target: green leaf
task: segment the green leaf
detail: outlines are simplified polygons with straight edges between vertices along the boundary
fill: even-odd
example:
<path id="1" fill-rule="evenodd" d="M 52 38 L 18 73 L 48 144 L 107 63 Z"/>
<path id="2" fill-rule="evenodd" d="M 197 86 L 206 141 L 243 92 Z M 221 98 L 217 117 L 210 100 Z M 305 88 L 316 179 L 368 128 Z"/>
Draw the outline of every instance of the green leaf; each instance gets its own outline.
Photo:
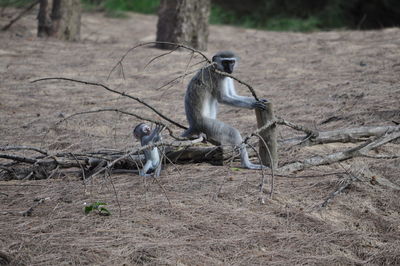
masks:
<path id="1" fill-rule="evenodd" d="M 108 216 L 111 215 L 110 210 L 109 212 L 106 208 L 102 207 L 100 208 L 99 209 L 99 214 L 102 215 Z"/>
<path id="2" fill-rule="evenodd" d="M 86 214 L 90 213 L 93 209 L 93 207 L 91 204 L 90 206 L 86 206 L 85 209 L 85 214 Z"/>

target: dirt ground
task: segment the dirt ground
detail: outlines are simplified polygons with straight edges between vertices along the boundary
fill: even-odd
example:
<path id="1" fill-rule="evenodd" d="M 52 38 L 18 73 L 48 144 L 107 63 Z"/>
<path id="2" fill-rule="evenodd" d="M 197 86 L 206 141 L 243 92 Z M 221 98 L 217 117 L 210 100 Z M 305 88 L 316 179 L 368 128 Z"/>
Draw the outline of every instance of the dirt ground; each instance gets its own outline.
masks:
<path id="1" fill-rule="evenodd" d="M 74 173 L 57 175 L 45 180 L 0 181 L 0 257 L 8 256 L 12 265 L 131 265 L 135 264 L 166 265 L 328 265 L 335 264 L 400 265 L 400 159 L 358 158 L 285 176 L 276 176 L 274 197 L 263 205 L 259 201 L 260 172 L 206 164 L 168 165 L 157 182 L 131 174 L 112 175 L 112 180 L 98 176 L 85 186 Z M 183 97 L 189 77 L 171 87 L 158 88 L 173 78 L 185 72 L 191 54 L 185 51 L 177 51 L 143 68 L 149 60 L 164 52 L 150 47 L 138 49 L 128 55 L 124 63 L 125 80 L 118 70 L 107 80 L 109 72 L 124 53 L 134 45 L 155 39 L 157 17 L 133 14 L 127 19 L 106 18 L 101 14 L 83 14 L 82 41 L 71 43 L 36 38 L 36 14 L 32 13 L 18 22 L 8 32 L 0 32 L 0 146 L 15 145 L 35 146 L 53 152 L 87 152 L 106 149 L 128 150 L 139 143 L 132 141 L 131 128 L 141 121 L 131 117 L 110 113 L 81 115 L 55 126 L 60 119 L 76 112 L 112 107 L 159 119 L 156 115 L 136 102 L 93 86 L 61 81 L 29 82 L 42 77 L 66 77 L 105 83 L 111 87 L 139 97 L 153 105 L 174 120 L 186 125 L 183 107 Z M 290 121 L 320 130 L 328 130 L 369 125 L 393 125 L 400 122 L 400 29 L 396 28 L 373 31 L 339 31 L 308 33 L 281 33 L 221 26 L 211 26 L 207 56 L 223 48 L 235 51 L 241 59 L 235 75 L 251 84 L 260 96 L 273 102 L 277 114 Z M 342 150 L 355 144 L 331 144 L 308 147 L 279 147 L 280 165 L 303 158 Z M 245 135 L 256 128 L 254 111 L 221 106 L 219 118 L 236 127 Z M 84 215 L 84 206 L 97 201 L 105 202 L 112 216 Z M 348 178 L 351 173 L 362 180 L 353 183 L 323 208 L 318 206 Z M 398 144 L 389 144 L 377 150 L 376 154 L 399 155 Z M 279 137 L 283 139 L 297 134 L 289 129 L 279 127 Z M 5 25 L 14 10 L 5 10 L 0 17 L 0 25 Z M 20 214 L 33 206 L 32 215 L 25 217 Z M 247 89 L 238 85 L 239 94 L 248 95 Z M 30 156 L 31 152 L 0 152 Z M 45 199 L 40 205 L 36 199 Z"/>

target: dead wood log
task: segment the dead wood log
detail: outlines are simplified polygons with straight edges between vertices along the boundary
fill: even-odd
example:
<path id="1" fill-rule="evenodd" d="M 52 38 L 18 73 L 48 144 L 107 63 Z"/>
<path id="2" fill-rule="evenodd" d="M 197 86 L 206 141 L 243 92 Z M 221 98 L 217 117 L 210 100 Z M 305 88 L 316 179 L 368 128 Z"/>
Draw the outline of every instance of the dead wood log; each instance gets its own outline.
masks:
<path id="1" fill-rule="evenodd" d="M 259 153 L 261 158 L 262 164 L 274 169 L 276 169 L 278 164 L 277 141 L 276 126 L 275 124 L 262 131 L 258 135 L 262 138 L 259 142 Z M 255 110 L 258 128 L 261 128 L 266 125 L 271 121 L 275 120 L 272 103 L 266 102 L 266 110 L 256 109 Z"/>
<path id="2" fill-rule="evenodd" d="M 120 169 L 136 169 L 144 162 L 144 157 L 140 154 L 143 150 L 157 146 L 163 146 L 165 155 L 169 163 L 183 163 L 206 162 L 221 165 L 224 161 L 235 158 L 236 154 L 233 152 L 226 151 L 226 147 L 206 146 L 193 145 L 201 143 L 204 139 L 200 138 L 194 140 L 165 142 L 161 142 L 137 148 L 130 152 L 126 152 L 113 150 L 107 151 L 101 151 L 83 154 L 61 153 L 52 155 L 47 151 L 33 147 L 25 146 L 10 146 L 0 147 L 0 151 L 13 151 L 27 150 L 40 153 L 40 155 L 35 157 L 30 157 L 11 154 L 6 154 L 0 153 L 0 158 L 13 161 L 12 163 L 0 165 L 1 175 L 9 179 L 26 179 L 31 178 L 35 179 L 48 178 L 55 175 L 55 173 L 68 168 L 77 168 L 83 171 L 83 175 L 88 174 L 95 175 L 107 170 Z M 316 156 L 297 162 L 287 164 L 277 169 L 280 172 L 293 172 L 302 170 L 310 167 L 329 164 L 360 156 L 370 156 L 368 152 L 400 137 L 400 126 L 393 127 L 378 127 L 371 130 L 357 130 L 351 129 L 347 130 L 356 134 L 360 132 L 368 132 L 368 134 L 377 134 L 385 130 L 387 133 L 371 141 L 366 142 L 356 147 L 344 151 L 326 155 Z M 268 121 L 264 126 L 256 131 L 257 133 L 274 125 L 276 121 Z M 385 156 L 381 158 L 396 158 L 398 155 L 392 156 Z"/>
<path id="3" fill-rule="evenodd" d="M 304 137 L 298 137 L 284 140 L 280 141 L 280 144 L 286 144 L 293 145 L 297 144 L 308 145 L 313 145 L 330 143 L 339 142 L 345 143 L 350 142 L 356 142 L 365 141 L 367 138 L 375 136 L 375 137 L 398 130 L 399 126 L 365 126 L 356 128 L 344 129 L 329 131 L 324 131 L 318 132 L 315 137 L 306 138 Z"/>
<path id="4" fill-rule="evenodd" d="M 315 156 L 304 160 L 300 162 L 296 162 L 288 164 L 283 166 L 278 169 L 281 172 L 294 172 L 298 171 L 315 166 L 325 165 L 330 164 L 352 158 L 362 156 L 366 156 L 369 151 L 377 148 L 383 145 L 400 137 L 400 127 L 397 127 L 396 130 L 390 133 L 386 134 L 371 141 L 366 142 L 356 147 L 348 149 L 344 151 L 322 156 Z"/>
<path id="5" fill-rule="evenodd" d="M 166 155 L 171 162 L 176 163 L 194 163 L 207 162 L 216 165 L 223 165 L 223 162 L 231 158 L 228 152 L 221 147 L 210 146 L 212 147 L 189 147 L 179 150 L 172 150 L 166 153 Z"/>

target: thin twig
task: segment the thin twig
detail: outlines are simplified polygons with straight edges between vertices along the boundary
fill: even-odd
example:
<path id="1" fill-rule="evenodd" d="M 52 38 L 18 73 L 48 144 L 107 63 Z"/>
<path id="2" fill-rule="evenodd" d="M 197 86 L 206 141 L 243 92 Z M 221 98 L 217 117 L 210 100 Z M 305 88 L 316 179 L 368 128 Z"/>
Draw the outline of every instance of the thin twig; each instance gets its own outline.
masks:
<path id="1" fill-rule="evenodd" d="M 159 181 L 158 178 L 154 177 L 154 179 L 158 185 L 159 185 L 163 192 L 170 206 L 172 206 L 172 204 L 165 189 Z"/>
<path id="2" fill-rule="evenodd" d="M 265 204 L 265 201 L 263 193 L 264 193 L 264 188 L 265 178 L 264 169 L 262 166 L 261 171 L 261 182 L 259 186 L 260 188 L 260 198 L 261 204 Z M 259 153 L 252 144 L 246 144 L 248 145 L 253 149 L 257 156 L 259 161 L 260 165 L 262 165 L 262 161 L 261 157 Z"/>
<path id="3" fill-rule="evenodd" d="M 159 121 L 146 117 L 138 115 L 138 114 L 118 109 L 114 108 L 100 108 L 102 109 L 97 109 L 93 110 L 78 112 L 70 115 L 62 119 L 55 124 L 57 125 L 71 118 L 79 115 L 96 113 L 103 112 L 114 112 L 131 116 L 135 117 L 141 120 L 149 121 L 149 122 L 164 126 L 168 131 L 170 136 L 175 139 L 178 140 L 186 140 L 188 139 L 178 137 L 174 135 L 174 133 L 172 129 L 163 123 Z"/>
<path id="4" fill-rule="evenodd" d="M 325 199 L 326 200 L 317 207 L 322 208 L 323 208 L 327 206 L 331 201 L 345 189 L 351 185 L 354 181 L 362 181 L 361 179 L 352 173 L 341 164 L 339 162 L 339 164 L 344 171 L 345 171 L 348 176 L 345 181 L 343 181 L 341 185 Z"/>
<path id="5" fill-rule="evenodd" d="M 235 80 L 239 83 L 247 87 L 250 91 L 252 95 L 255 99 L 255 100 L 259 101 L 259 98 L 258 98 L 254 89 L 251 85 L 246 82 L 245 82 L 238 78 L 233 75 L 230 74 L 219 70 L 218 69 L 214 69 L 215 72 L 219 74 L 224 76 L 229 77 Z"/>
<path id="6" fill-rule="evenodd" d="M 254 131 L 246 136 L 243 140 L 242 143 L 246 144 L 251 138 L 252 135 L 255 135 L 260 133 L 260 132 L 265 130 L 276 124 L 277 121 L 275 120 L 270 120 L 272 121 L 268 121 L 266 124 L 259 128 Z"/>
<path id="7" fill-rule="evenodd" d="M 167 44 L 176 46 L 176 49 L 183 48 L 192 51 L 192 52 L 200 54 L 207 62 L 211 63 L 207 56 L 206 56 L 201 52 L 195 49 L 188 46 L 182 44 L 178 44 L 169 42 L 160 42 L 155 41 L 151 42 L 148 42 L 139 44 L 127 50 L 127 51 L 115 65 L 110 72 L 107 78 L 107 81 L 111 75 L 118 66 L 121 66 L 123 69 L 123 64 L 122 64 L 127 55 L 134 50 L 140 47 L 149 45 L 160 44 Z"/>
<path id="8" fill-rule="evenodd" d="M 272 200 L 274 188 L 274 180 L 275 162 L 274 162 L 269 148 L 265 141 L 258 133 L 254 133 L 255 137 L 256 136 L 261 140 L 267 151 L 269 156 L 271 168 L 271 186 L 270 197 Z"/>
<path id="9" fill-rule="evenodd" d="M 298 125 L 292 122 L 286 120 L 280 117 L 276 116 L 276 123 L 282 125 L 284 125 L 290 127 L 295 130 L 304 132 L 309 135 L 310 135 L 313 137 L 317 137 L 318 135 L 318 131 L 312 130 L 308 128 L 301 125 Z"/>
<path id="10" fill-rule="evenodd" d="M 25 9 L 21 12 L 13 19 L 6 25 L 2 28 L 2 31 L 6 31 L 7 30 L 17 21 L 21 18 L 40 2 L 40 0 L 36 0 L 38 1 L 35 1 Z"/>
<path id="11" fill-rule="evenodd" d="M 128 50 L 115 65 L 110 72 L 107 78 L 107 80 L 108 80 L 114 70 L 119 66 L 123 68 L 122 64 L 127 55 L 135 49 L 144 46 L 156 44 L 167 44 L 173 46 L 175 46 L 175 49 L 169 52 L 162 55 L 161 56 L 167 55 L 180 48 L 183 48 L 188 50 L 192 52 L 192 53 L 196 53 L 202 56 L 208 64 L 212 64 L 211 60 L 203 53 L 200 51 L 191 47 L 181 44 L 169 42 L 163 42 L 153 41 L 155 42 L 150 42 L 139 44 L 129 49 Z M 246 86 L 250 91 L 254 98 L 258 101 L 259 99 L 256 94 L 255 91 L 251 85 L 232 75 L 225 72 L 220 71 L 216 69 L 214 69 L 216 73 L 217 73 L 224 76 L 229 77 L 235 80 L 241 84 Z M 155 60 L 153 60 L 153 58 L 148 64 Z M 159 57 L 154 58 L 155 59 Z"/>
<path id="12" fill-rule="evenodd" d="M 62 80 L 69 81 L 90 85 L 101 87 L 111 92 L 134 100 L 144 105 L 165 120 L 181 128 L 186 130 L 188 128 L 176 122 L 164 115 L 149 104 L 145 102 L 139 98 L 131 95 L 124 92 L 122 92 L 112 89 L 105 85 L 100 83 L 94 82 L 84 81 L 75 79 L 60 77 L 52 77 L 48 78 L 43 78 L 32 81 L 30 82 L 32 83 L 49 80 Z"/>
<path id="13" fill-rule="evenodd" d="M 148 68 L 146 67 L 148 66 L 153 62 L 158 59 L 162 57 L 170 54 L 177 50 L 180 47 L 176 47 L 176 48 L 167 52 L 157 56 L 153 58 L 145 65 L 144 69 Z"/>
<path id="14" fill-rule="evenodd" d="M 118 194 L 116 190 L 115 186 L 112 180 L 111 175 L 109 171 L 106 171 L 105 174 L 109 179 L 113 189 L 114 193 L 117 203 L 119 210 L 119 214 L 121 218 L 122 215 L 122 209 L 119 201 Z"/>
<path id="15" fill-rule="evenodd" d="M 74 158 L 77 163 L 79 164 L 82 174 L 83 182 L 85 190 L 86 192 L 86 177 L 85 170 L 82 165 L 79 161 L 75 155 L 76 154 L 70 153 Z"/>

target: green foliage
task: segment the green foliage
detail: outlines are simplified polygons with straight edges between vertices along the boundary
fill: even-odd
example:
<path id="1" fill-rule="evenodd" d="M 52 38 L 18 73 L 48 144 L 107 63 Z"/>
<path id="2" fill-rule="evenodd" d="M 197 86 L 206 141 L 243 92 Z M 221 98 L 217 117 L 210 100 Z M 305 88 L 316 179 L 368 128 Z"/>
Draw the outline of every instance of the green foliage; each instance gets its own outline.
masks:
<path id="1" fill-rule="evenodd" d="M 315 30 L 320 26 L 321 20 L 314 16 L 311 16 L 307 18 L 303 18 L 281 17 L 278 16 L 267 19 L 260 17 L 255 14 L 251 15 L 238 16 L 235 12 L 229 10 L 225 10 L 218 6 L 213 6 L 211 10 L 210 19 L 210 24 L 228 24 L 248 28 L 253 28 L 269 30 L 276 31 L 303 31 L 303 32 Z"/>
<path id="2" fill-rule="evenodd" d="M 94 211 L 98 212 L 96 213 L 103 216 L 108 216 L 112 214 L 104 207 L 100 207 L 108 204 L 100 202 L 96 202 L 84 207 L 85 214 L 89 214 L 90 212 Z"/>
<path id="3" fill-rule="evenodd" d="M 147 14 L 152 14 L 156 13 L 160 0 L 82 0 L 83 6 L 87 11 L 102 10 L 106 12 L 108 16 L 119 17 L 124 17 L 123 12 L 129 11 Z"/>
<path id="4" fill-rule="evenodd" d="M 0 0 L 0 7 L 6 7 L 11 6 L 19 8 L 23 7 L 29 4 L 30 3 L 32 3 L 32 0 Z"/>
<path id="5" fill-rule="evenodd" d="M 268 21 L 265 27 L 266 29 L 274 31 L 296 31 L 305 32 L 312 31 L 318 29 L 320 24 L 321 24 L 319 19 L 315 17 L 310 17 L 305 19 L 293 18 L 281 18 L 277 17 L 269 20 Z"/>
<path id="6" fill-rule="evenodd" d="M 249 28 L 253 28 L 280 31 L 304 31 L 325 30 L 341 28 L 369 29 L 387 27 L 400 26 L 400 0 L 248 0 L 244 2 L 243 0 L 212 0 L 212 5 L 210 19 L 210 24 L 226 24 Z M 123 12 L 130 11 L 148 14 L 156 14 L 160 0 L 81 0 L 85 11 L 105 11 L 107 16 L 122 18 L 128 16 Z M 17 7 L 25 7 L 34 0 L 0 0 L 0 7 L 12 6 Z"/>
<path id="7" fill-rule="evenodd" d="M 284 31 L 301 31 L 324 30 L 343 28 L 370 29 L 386 27 L 400 26 L 400 0 L 248 0 L 244 5 L 243 0 L 213 0 L 213 8 L 211 14 L 211 23 L 223 24 L 227 24 L 271 30 Z"/>

